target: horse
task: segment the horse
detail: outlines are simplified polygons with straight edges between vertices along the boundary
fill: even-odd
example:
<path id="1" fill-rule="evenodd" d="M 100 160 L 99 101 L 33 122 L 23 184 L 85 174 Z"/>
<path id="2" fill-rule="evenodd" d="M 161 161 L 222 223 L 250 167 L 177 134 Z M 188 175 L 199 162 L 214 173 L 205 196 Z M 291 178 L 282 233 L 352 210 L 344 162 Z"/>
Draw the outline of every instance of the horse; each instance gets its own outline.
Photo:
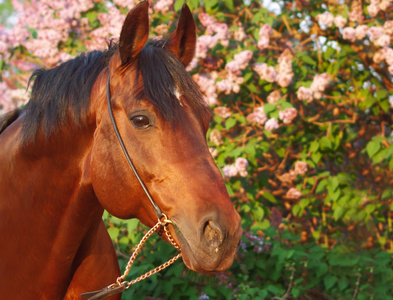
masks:
<path id="1" fill-rule="evenodd" d="M 0 299 L 79 299 L 82 293 L 100 289 L 114 282 L 120 273 L 115 250 L 102 219 L 103 210 L 121 219 L 137 218 L 149 228 L 157 223 L 157 216 L 142 187 L 128 165 L 116 136 L 109 114 L 106 93 L 110 93 L 110 104 L 120 134 L 142 181 L 157 205 L 170 221 L 168 230 L 181 249 L 184 264 L 191 270 L 209 274 L 222 271 L 231 266 L 242 234 L 241 220 L 228 195 L 223 178 L 207 147 L 206 135 L 212 115 L 198 87 L 185 69 L 194 57 L 196 46 L 196 25 L 190 9 L 184 4 L 175 30 L 165 39 L 149 40 L 148 1 L 143 1 L 128 12 L 118 40 L 103 51 L 92 51 L 78 56 L 51 69 L 34 71 L 31 78 L 32 84 L 31 96 L 24 108 L 8 114 L 0 119 Z M 120 299 L 121 294 L 116 294 L 110 299 Z"/>

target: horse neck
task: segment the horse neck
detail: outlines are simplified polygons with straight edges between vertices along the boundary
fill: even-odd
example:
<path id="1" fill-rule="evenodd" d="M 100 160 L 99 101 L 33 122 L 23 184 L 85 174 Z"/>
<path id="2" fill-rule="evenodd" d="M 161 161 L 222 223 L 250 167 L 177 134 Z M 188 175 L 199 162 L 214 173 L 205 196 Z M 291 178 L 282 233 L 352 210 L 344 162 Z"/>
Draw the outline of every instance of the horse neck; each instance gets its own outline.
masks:
<path id="1" fill-rule="evenodd" d="M 37 135 L 35 142 L 23 144 L 20 139 L 23 115 L 11 127 L 4 137 L 5 143 L 2 147 L 4 155 L 0 154 L 0 161 L 4 161 L 8 168 L 0 168 L 1 176 L 8 176 L 11 186 L 17 186 L 10 198 L 14 198 L 13 209 L 25 206 L 30 207 L 29 214 L 32 218 L 39 217 L 48 219 L 38 222 L 37 226 L 51 228 L 47 235 L 54 238 L 59 231 L 64 232 L 63 239 L 71 238 L 77 240 L 75 233 L 83 235 L 83 231 L 88 229 L 91 224 L 99 222 L 103 211 L 94 194 L 89 177 L 90 151 L 93 142 L 94 126 L 92 125 L 82 128 L 73 127 L 61 129 L 47 139 L 40 131 Z M 7 187 L 0 187 L 0 191 L 5 190 L 7 193 Z"/>

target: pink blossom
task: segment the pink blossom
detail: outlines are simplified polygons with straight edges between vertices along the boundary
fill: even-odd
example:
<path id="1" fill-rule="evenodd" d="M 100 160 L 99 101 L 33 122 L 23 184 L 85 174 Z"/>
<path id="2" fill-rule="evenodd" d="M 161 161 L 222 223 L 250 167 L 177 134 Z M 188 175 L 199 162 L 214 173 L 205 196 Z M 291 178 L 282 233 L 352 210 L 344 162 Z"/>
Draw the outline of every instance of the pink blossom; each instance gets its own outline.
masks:
<path id="1" fill-rule="evenodd" d="M 280 91 L 276 90 L 269 94 L 268 98 L 267 96 L 267 101 L 268 103 L 272 103 L 273 104 L 277 102 L 281 97 Z"/>
<path id="2" fill-rule="evenodd" d="M 355 36 L 357 40 L 361 40 L 365 38 L 369 29 L 370 28 L 366 25 L 360 25 L 356 27 L 355 32 Z"/>
<path id="3" fill-rule="evenodd" d="M 281 110 L 279 113 L 279 117 L 283 122 L 285 124 L 290 124 L 292 121 L 297 115 L 297 110 L 294 108 L 286 108 L 285 110 Z"/>
<path id="4" fill-rule="evenodd" d="M 126 0 L 114 0 L 113 2 L 117 5 L 125 8 L 129 9 L 129 10 L 133 8 L 135 4 L 134 1 Z M 91 2 L 93 2 L 92 0 Z"/>
<path id="5" fill-rule="evenodd" d="M 263 124 L 267 121 L 267 117 L 265 113 L 264 112 L 264 107 L 262 106 L 258 107 L 256 107 L 253 112 L 254 113 L 249 114 L 246 119 L 247 119 L 248 122 L 254 122 L 258 124 Z"/>
<path id="6" fill-rule="evenodd" d="M 330 27 L 333 25 L 334 20 L 334 16 L 329 12 L 325 12 L 322 14 L 320 14 L 316 16 L 316 20 L 321 23 L 321 24 L 325 26 Z"/>
<path id="7" fill-rule="evenodd" d="M 154 6 L 154 10 L 158 11 L 162 13 L 167 13 L 165 12 L 169 11 L 170 6 L 173 4 L 173 0 L 158 0 Z"/>
<path id="8" fill-rule="evenodd" d="M 223 41 L 227 41 L 230 36 L 228 25 L 224 23 L 219 23 L 217 22 L 212 25 L 212 28 L 215 33 L 216 32 L 217 37 L 221 40 L 221 44 Z"/>
<path id="9" fill-rule="evenodd" d="M 33 70 L 38 68 L 38 66 L 32 63 L 24 61 L 25 60 L 22 60 L 14 59 L 10 62 L 20 70 L 24 72 L 31 72 Z"/>
<path id="10" fill-rule="evenodd" d="M 379 8 L 383 11 L 387 10 L 388 7 L 392 4 L 392 0 L 382 0 L 379 4 Z"/>
<path id="11" fill-rule="evenodd" d="M 214 18 L 209 15 L 210 14 L 205 13 L 201 13 L 197 15 L 199 16 L 198 17 L 201 23 L 204 27 L 208 27 L 210 25 L 214 24 L 215 22 Z"/>
<path id="12" fill-rule="evenodd" d="M 216 83 L 216 86 L 218 90 L 225 93 L 226 94 L 230 94 L 233 88 L 233 84 L 230 80 L 226 79 L 224 79 Z"/>
<path id="13" fill-rule="evenodd" d="M 347 20 L 343 17 L 340 15 L 339 15 L 335 17 L 334 20 L 334 24 L 339 28 L 341 28 L 345 26 L 347 22 Z"/>
<path id="14" fill-rule="evenodd" d="M 247 170 L 246 170 L 249 165 L 248 161 L 244 158 L 237 158 L 235 162 L 235 167 L 236 167 L 238 171 L 240 176 L 242 177 L 246 177 L 248 175 Z"/>
<path id="15" fill-rule="evenodd" d="M 351 40 L 349 41 L 354 42 L 356 39 L 356 30 L 354 28 L 350 27 L 347 27 L 343 29 L 343 39 L 347 40 Z"/>
<path id="16" fill-rule="evenodd" d="M 287 198 L 292 199 L 299 199 L 301 196 L 301 192 L 296 188 L 291 188 L 287 191 L 286 196 Z"/>
<path id="17" fill-rule="evenodd" d="M 300 161 L 298 161 L 295 163 L 294 172 L 297 176 L 298 175 L 304 176 L 305 174 L 308 170 L 308 166 L 306 162 Z"/>
<path id="18" fill-rule="evenodd" d="M 393 21 L 391 20 L 387 21 L 386 20 L 383 26 L 384 34 L 390 35 L 393 34 Z"/>
<path id="19" fill-rule="evenodd" d="M 193 80 L 197 83 L 205 97 L 205 101 L 210 105 L 213 105 L 217 103 L 217 96 L 215 84 L 215 80 L 217 75 L 213 72 L 209 73 L 204 72 L 204 73 L 195 74 L 192 76 Z"/>
<path id="20" fill-rule="evenodd" d="M 373 62 L 377 64 L 382 63 L 385 59 L 385 53 L 384 48 L 379 50 L 375 53 L 374 52 L 373 58 Z"/>
<path id="21" fill-rule="evenodd" d="M 258 74 L 261 78 L 269 82 L 273 82 L 275 81 L 277 77 L 277 73 L 274 68 L 275 67 L 269 66 L 265 63 L 256 63 L 258 64 L 254 64 L 254 69 Z"/>
<path id="22" fill-rule="evenodd" d="M 329 83 L 330 79 L 330 74 L 328 73 L 324 73 L 322 74 L 318 74 L 315 76 L 311 85 L 311 90 L 314 92 L 323 92 L 326 88 Z"/>
<path id="23" fill-rule="evenodd" d="M 358 22 L 358 23 L 362 22 L 364 17 L 363 18 L 363 14 L 362 5 L 358 2 L 352 2 L 352 10 L 348 15 L 350 21 L 354 22 Z"/>
<path id="24" fill-rule="evenodd" d="M 265 24 L 261 27 L 259 32 L 259 36 L 269 36 L 271 35 L 273 30 L 272 29 L 271 25 L 266 23 L 267 24 Z"/>
<path id="25" fill-rule="evenodd" d="M 248 66 L 249 62 L 251 59 L 253 55 L 253 54 L 250 50 L 246 50 L 234 55 L 234 60 L 238 62 L 239 66 L 240 69 L 244 69 Z"/>
<path id="26" fill-rule="evenodd" d="M 383 34 L 383 29 L 384 28 L 380 27 L 373 26 L 369 28 L 367 33 L 370 39 L 370 41 L 374 42 L 375 41 L 379 39 Z"/>
<path id="27" fill-rule="evenodd" d="M 370 4 L 367 8 L 368 12 L 371 17 L 375 17 L 377 15 L 379 11 L 379 7 L 376 5 L 371 4 L 371 6 Z"/>
<path id="28" fill-rule="evenodd" d="M 217 149 L 210 147 L 209 146 L 209 151 L 211 155 L 213 158 L 217 157 L 219 153 Z"/>
<path id="29" fill-rule="evenodd" d="M 303 86 L 301 86 L 298 91 L 297 94 L 298 99 L 303 100 L 305 100 L 307 102 L 311 102 L 313 99 L 312 95 L 313 91 L 309 88 L 307 88 Z"/>
<path id="30" fill-rule="evenodd" d="M 207 54 L 209 48 L 214 48 L 216 45 L 218 41 L 218 38 L 214 36 L 208 35 L 204 35 L 199 37 L 198 37 L 197 41 L 196 50 L 196 57 L 201 58 L 205 58 Z"/>
<path id="31" fill-rule="evenodd" d="M 270 42 L 270 38 L 267 36 L 262 36 L 258 41 L 257 45 L 260 50 L 266 49 L 268 46 Z"/>
<path id="32" fill-rule="evenodd" d="M 233 34 L 235 40 L 238 41 L 242 41 L 246 38 L 246 34 L 243 26 L 240 25 L 238 29 L 239 30 L 236 30 Z"/>
<path id="33" fill-rule="evenodd" d="M 393 65 L 393 49 L 388 47 L 384 47 L 382 50 L 384 54 L 384 58 L 386 62 L 389 66 Z"/>
<path id="34" fill-rule="evenodd" d="M 282 87 L 286 87 L 290 85 L 292 82 L 292 76 L 291 76 L 287 74 L 278 74 L 276 78 L 277 84 Z"/>
<path id="35" fill-rule="evenodd" d="M 215 107 L 213 111 L 214 111 L 214 113 L 222 118 L 225 118 L 223 119 L 230 117 L 232 115 L 230 111 L 230 108 L 225 107 L 221 106 L 217 106 L 219 107 Z"/>
<path id="36" fill-rule="evenodd" d="M 217 146 L 221 145 L 223 143 L 222 136 L 220 132 L 221 131 L 219 131 L 215 129 L 213 129 L 210 134 L 209 140 Z"/>
<path id="37" fill-rule="evenodd" d="M 272 131 L 278 128 L 279 128 L 279 126 L 278 121 L 274 118 L 272 118 L 268 120 L 265 124 L 265 129 L 268 131 Z"/>
<path id="38" fill-rule="evenodd" d="M 272 33 L 272 27 L 268 24 L 264 24 L 261 28 L 259 32 L 259 39 L 257 45 L 260 50 L 266 49 L 268 47 L 270 40 L 270 36 Z"/>
<path id="39" fill-rule="evenodd" d="M 235 61 L 228 62 L 225 67 L 225 68 L 228 72 L 235 73 L 239 71 L 240 69 L 240 67 L 238 61 L 234 60 Z"/>
<path id="40" fill-rule="evenodd" d="M 224 174 L 224 177 L 229 178 L 236 176 L 238 173 L 238 171 L 235 165 L 225 165 L 222 170 Z"/>
<path id="41" fill-rule="evenodd" d="M 390 44 L 390 36 L 386 34 L 384 34 L 378 38 L 374 43 L 376 46 L 385 47 L 389 46 Z"/>

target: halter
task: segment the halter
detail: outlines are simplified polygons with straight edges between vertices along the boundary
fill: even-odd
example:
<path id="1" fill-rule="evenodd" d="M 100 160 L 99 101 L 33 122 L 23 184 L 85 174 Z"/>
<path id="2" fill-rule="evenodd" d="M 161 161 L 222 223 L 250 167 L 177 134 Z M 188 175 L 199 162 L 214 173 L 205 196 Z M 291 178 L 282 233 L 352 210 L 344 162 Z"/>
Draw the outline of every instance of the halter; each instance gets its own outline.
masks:
<path id="1" fill-rule="evenodd" d="M 117 278 L 116 282 L 100 290 L 92 292 L 82 293 L 81 298 L 87 298 L 90 300 L 100 300 L 115 294 L 120 293 L 129 288 L 133 284 L 145 279 L 169 266 L 182 256 L 181 252 L 165 263 L 131 281 L 126 281 L 125 278 L 128 274 L 136 257 L 140 252 L 143 245 L 152 234 L 162 227 L 163 227 L 168 239 L 173 246 L 181 251 L 180 247 L 173 238 L 167 228 L 167 224 L 173 224 L 171 220 L 165 215 L 150 194 L 147 188 L 138 173 L 134 165 L 126 148 L 117 126 L 113 113 L 111 104 L 110 81 L 110 75 L 108 75 L 107 88 L 107 101 L 108 109 L 112 124 L 121 147 L 130 167 L 150 202 L 157 216 L 158 220 L 157 224 L 148 231 L 136 247 L 129 261 L 123 274 Z"/>

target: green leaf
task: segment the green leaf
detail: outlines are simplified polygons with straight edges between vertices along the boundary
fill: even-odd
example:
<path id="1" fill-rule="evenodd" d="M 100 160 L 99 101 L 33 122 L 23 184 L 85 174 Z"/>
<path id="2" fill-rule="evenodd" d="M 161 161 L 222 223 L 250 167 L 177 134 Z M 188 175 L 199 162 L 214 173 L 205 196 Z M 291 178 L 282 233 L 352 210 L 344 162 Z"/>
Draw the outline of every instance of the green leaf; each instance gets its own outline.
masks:
<path id="1" fill-rule="evenodd" d="M 334 211 L 333 216 L 335 220 L 336 221 L 340 219 L 343 215 L 345 211 L 345 209 L 343 207 L 339 206 L 335 208 Z"/>
<path id="2" fill-rule="evenodd" d="M 334 276 L 330 274 L 328 274 L 324 277 L 323 281 L 324 281 L 325 288 L 328 290 L 332 288 L 335 284 L 337 281 L 337 277 Z"/>
<path id="3" fill-rule="evenodd" d="M 262 196 L 270 202 L 273 203 L 277 203 L 277 201 L 275 197 L 270 193 L 266 191 L 265 190 L 262 194 Z"/>
<path id="4" fill-rule="evenodd" d="M 110 236 L 113 241 L 116 239 L 117 239 L 118 236 L 120 231 L 119 228 L 115 227 L 110 227 L 109 229 L 108 227 L 108 232 Z"/>
<path id="5" fill-rule="evenodd" d="M 199 7 L 199 1 L 197 0 L 187 0 L 187 3 L 191 11 L 192 11 Z"/>
<path id="6" fill-rule="evenodd" d="M 234 9 L 234 7 L 233 0 L 225 0 L 225 2 L 224 2 L 226 7 L 231 11 L 235 10 Z"/>
<path id="7" fill-rule="evenodd" d="M 206 10 L 210 10 L 211 9 L 217 4 L 218 0 L 208 0 L 204 1 L 204 2 Z"/>
<path id="8" fill-rule="evenodd" d="M 276 110 L 276 105 L 275 105 L 271 103 L 266 103 L 263 108 L 264 108 L 264 113 L 267 114 L 268 114 Z"/>
<path id="9" fill-rule="evenodd" d="M 236 119 L 234 118 L 230 118 L 226 120 L 225 123 L 225 128 L 230 129 L 234 127 L 236 123 Z"/>
<path id="10" fill-rule="evenodd" d="M 316 61 L 306 54 L 301 54 L 303 55 L 299 55 L 299 58 L 304 62 L 310 65 L 316 66 L 317 65 Z"/>
<path id="11" fill-rule="evenodd" d="M 174 10 L 177 11 L 181 10 L 182 7 L 185 2 L 184 0 L 176 0 L 175 4 L 174 5 Z"/>
<path id="12" fill-rule="evenodd" d="M 262 221 L 262 220 L 264 216 L 264 211 L 262 207 L 259 206 L 255 206 L 253 210 L 253 214 L 254 218 L 258 221 Z"/>
<path id="13" fill-rule="evenodd" d="M 342 291 L 346 289 L 346 288 L 349 284 L 349 282 L 347 278 L 345 277 L 341 277 L 338 282 L 338 284 L 340 291 Z"/>
<path id="14" fill-rule="evenodd" d="M 368 144 L 367 143 L 366 149 L 368 156 L 371 158 L 380 150 L 381 146 L 380 142 L 371 140 Z"/>
<path id="15" fill-rule="evenodd" d="M 322 150 L 332 149 L 332 145 L 331 140 L 326 137 L 322 137 L 319 141 L 319 143 L 321 147 Z"/>

